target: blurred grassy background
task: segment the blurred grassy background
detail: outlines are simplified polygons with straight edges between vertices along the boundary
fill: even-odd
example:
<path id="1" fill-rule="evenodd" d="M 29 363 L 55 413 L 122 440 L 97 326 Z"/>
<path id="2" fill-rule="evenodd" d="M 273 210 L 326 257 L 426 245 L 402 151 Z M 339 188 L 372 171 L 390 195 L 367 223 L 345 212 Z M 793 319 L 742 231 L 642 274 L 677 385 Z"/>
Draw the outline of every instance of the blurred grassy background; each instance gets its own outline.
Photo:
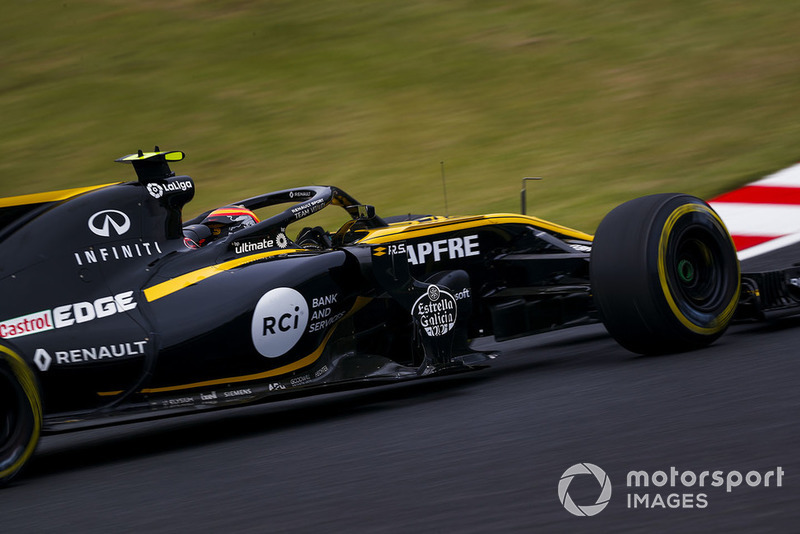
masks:
<path id="1" fill-rule="evenodd" d="M 592 232 L 605 212 L 622 201 L 651 192 L 682 191 L 706 198 L 797 161 L 800 145 L 800 8 L 784 0 L 668 0 L 543 1 L 411 0 L 318 0 L 314 2 L 226 0 L 70 0 L 55 2 L 14 0 L 5 6 L 0 25 L 0 197 L 130 179 L 133 171 L 111 161 L 141 148 L 181 149 L 188 157 L 172 169 L 195 177 L 199 192 L 186 214 L 273 189 L 310 184 L 336 184 L 363 202 L 375 204 L 380 214 L 444 212 L 439 163 L 445 161 L 450 215 L 518 210 L 521 177 L 542 176 L 546 181 L 529 184 L 530 211 L 536 215 Z"/>

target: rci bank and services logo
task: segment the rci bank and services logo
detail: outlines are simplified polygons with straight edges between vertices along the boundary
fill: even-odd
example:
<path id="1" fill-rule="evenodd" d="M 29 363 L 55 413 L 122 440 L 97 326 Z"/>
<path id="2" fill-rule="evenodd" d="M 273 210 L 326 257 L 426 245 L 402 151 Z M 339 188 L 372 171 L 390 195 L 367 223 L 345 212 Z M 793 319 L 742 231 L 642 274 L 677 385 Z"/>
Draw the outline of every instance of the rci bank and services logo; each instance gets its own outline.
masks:
<path id="1" fill-rule="evenodd" d="M 599 514 L 608 504 L 611 498 L 612 488 L 610 480 L 605 471 L 596 465 L 589 463 L 579 463 L 568 468 L 563 474 L 558 485 L 558 495 L 561 503 L 567 511 L 576 516 L 593 516 Z M 569 495 L 568 490 L 573 478 L 582 475 L 589 475 L 594 476 L 598 483 L 600 488 L 600 493 L 595 503 L 591 505 L 578 506 Z"/>

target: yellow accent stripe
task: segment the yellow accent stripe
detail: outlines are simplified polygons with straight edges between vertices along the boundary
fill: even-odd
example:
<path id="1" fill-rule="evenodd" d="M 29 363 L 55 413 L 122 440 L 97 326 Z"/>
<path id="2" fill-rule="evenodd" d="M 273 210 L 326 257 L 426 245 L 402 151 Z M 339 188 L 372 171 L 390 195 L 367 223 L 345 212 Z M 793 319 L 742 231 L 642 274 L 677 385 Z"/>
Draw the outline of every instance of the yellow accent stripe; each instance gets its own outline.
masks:
<path id="1" fill-rule="evenodd" d="M 713 217 L 729 235 L 723 222 L 711 209 L 703 205 L 695 204 L 684 204 L 673 211 L 665 222 L 660 239 L 657 264 L 659 277 L 662 289 L 668 304 L 676 318 L 688 329 L 698 334 L 705 335 L 712 335 L 718 332 L 726 326 L 735 312 L 738 303 L 741 284 L 737 280 L 736 292 L 727 307 L 716 317 L 712 321 L 710 327 L 702 327 L 693 322 L 680 311 L 672 295 L 666 273 L 666 256 L 670 232 L 679 218 L 692 211 L 705 212 Z M 740 279 L 739 265 L 737 260 L 737 273 Z M 735 248 L 732 241 L 731 246 Z"/>
<path id="2" fill-rule="evenodd" d="M 465 217 L 435 221 L 428 223 L 421 223 L 409 224 L 402 227 L 393 226 L 386 228 L 382 228 L 371 231 L 368 236 L 359 241 L 359 244 L 378 244 L 433 235 L 445 232 L 476 228 L 490 224 L 503 224 L 514 223 L 530 225 L 545 230 L 555 232 L 578 239 L 592 241 L 594 237 L 585 233 L 533 217 L 511 214 L 491 214 L 483 216 Z"/>
<path id="3" fill-rule="evenodd" d="M 8 362 L 12 372 L 19 382 L 30 404 L 34 417 L 34 426 L 33 433 L 25 446 L 24 450 L 17 460 L 0 472 L 0 480 L 11 475 L 20 469 L 33 453 L 38 442 L 43 419 L 41 401 L 33 373 L 18 354 L 4 346 L 0 346 L 0 352 L 5 353 L 5 358 L 0 354 L 0 358 Z"/>
<path id="4" fill-rule="evenodd" d="M 232 260 L 215 265 L 196 270 L 144 289 L 144 294 L 149 303 L 173 293 L 200 282 L 211 277 L 231 269 L 268 257 L 304 251 L 303 249 L 282 249 L 260 253 Z"/>
<path id="5" fill-rule="evenodd" d="M 320 357 L 330 338 L 338 326 L 345 318 L 349 317 L 369 303 L 373 299 L 365 297 L 357 297 L 356 301 L 351 309 L 330 329 L 317 349 L 307 356 L 288 365 L 265 372 L 241 376 L 216 379 L 181 385 L 142 389 L 139 393 L 147 394 L 154 393 L 160 393 L 213 386 L 217 385 L 260 380 L 292 372 L 312 364 Z M 122 393 L 123 392 L 97 392 L 101 396 L 110 396 Z"/>
<path id="6" fill-rule="evenodd" d="M 122 182 L 112 183 L 87 187 L 62 190 L 40 193 L 16 196 L 12 197 L 0 198 L 0 208 L 61 201 L 78 195 L 90 191 L 117 184 Z"/>
<path id="7" fill-rule="evenodd" d="M 176 162 L 184 159 L 185 155 L 182 151 L 162 151 L 160 152 L 143 152 L 141 156 L 137 153 L 128 155 L 115 160 L 117 162 L 126 162 L 143 161 L 163 155 L 165 160 Z"/>

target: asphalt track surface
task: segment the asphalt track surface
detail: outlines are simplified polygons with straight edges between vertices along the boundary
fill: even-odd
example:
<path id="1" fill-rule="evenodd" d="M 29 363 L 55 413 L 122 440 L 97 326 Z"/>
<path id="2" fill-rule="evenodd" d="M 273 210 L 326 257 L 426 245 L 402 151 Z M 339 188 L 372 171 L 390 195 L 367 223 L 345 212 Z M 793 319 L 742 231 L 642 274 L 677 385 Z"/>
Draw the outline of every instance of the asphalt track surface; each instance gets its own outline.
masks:
<path id="1" fill-rule="evenodd" d="M 619 348 L 600 325 L 550 333 L 501 345 L 505 352 L 489 370 L 374 389 L 340 393 L 186 417 L 45 437 L 26 473 L 0 492 L 0 532 L 387 532 L 797 532 L 800 528 L 800 464 L 798 460 L 800 399 L 799 318 L 785 318 L 772 323 L 736 325 L 712 347 L 697 352 L 654 358 L 638 357 Z M 745 482 L 728 493 L 724 487 L 676 487 L 628 488 L 626 482 L 628 471 L 671 471 L 706 471 L 784 471 L 781 487 L 749 487 Z M 581 462 L 595 463 L 607 472 L 614 490 L 607 508 L 594 517 L 573 517 L 559 502 L 557 486 L 566 468 Z M 705 508 L 628 507 L 628 494 L 666 497 L 670 494 L 704 494 Z M 594 504 L 600 487 L 591 475 L 575 477 L 568 493 L 578 505 Z"/>

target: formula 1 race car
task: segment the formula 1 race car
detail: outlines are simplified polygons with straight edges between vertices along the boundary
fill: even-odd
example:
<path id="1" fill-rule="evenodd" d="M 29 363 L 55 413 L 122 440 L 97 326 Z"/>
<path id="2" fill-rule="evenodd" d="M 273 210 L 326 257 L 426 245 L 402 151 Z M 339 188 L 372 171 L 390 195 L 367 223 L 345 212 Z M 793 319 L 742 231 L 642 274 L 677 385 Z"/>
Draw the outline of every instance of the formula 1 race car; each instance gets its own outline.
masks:
<path id="1" fill-rule="evenodd" d="M 175 176 L 168 165 L 184 158 L 183 152 L 157 150 L 116 160 L 134 165 L 137 181 L 0 199 L 0 484 L 9 481 L 31 457 L 41 434 L 251 403 L 294 395 L 454 373 L 482 367 L 497 354 L 472 350 L 471 339 L 489 336 L 502 340 L 602 320 L 613 337 L 630 350 L 645 354 L 690 350 L 709 344 L 723 333 L 736 314 L 756 318 L 768 308 L 791 308 L 799 302 L 785 272 L 741 276 L 732 240 L 714 210 L 697 198 L 680 194 L 655 195 L 633 200 L 611 211 L 593 236 L 532 217 L 507 213 L 466 217 L 407 216 L 383 218 L 335 186 L 307 186 L 258 195 L 184 221 L 181 210 L 194 195 L 195 183 L 187 176 Z M 290 226 L 330 205 L 345 209 L 350 220 L 334 231 Z M 260 220 L 254 211 L 287 203 L 289 208 Z"/>

